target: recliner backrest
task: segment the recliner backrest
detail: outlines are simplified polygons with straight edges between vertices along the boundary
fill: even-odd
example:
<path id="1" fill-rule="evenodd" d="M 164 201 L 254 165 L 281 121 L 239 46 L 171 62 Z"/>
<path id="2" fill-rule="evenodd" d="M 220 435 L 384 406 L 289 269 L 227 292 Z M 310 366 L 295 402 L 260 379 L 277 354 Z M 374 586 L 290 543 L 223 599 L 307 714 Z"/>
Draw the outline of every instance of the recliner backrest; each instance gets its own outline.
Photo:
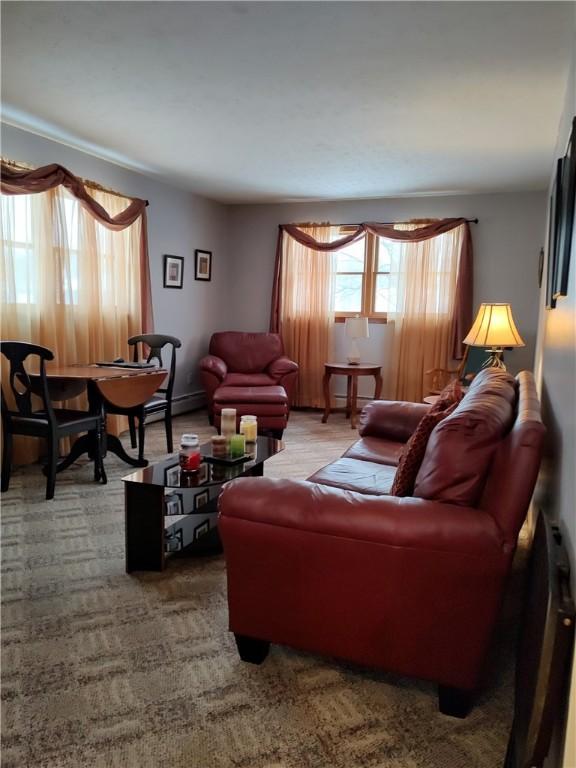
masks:
<path id="1" fill-rule="evenodd" d="M 256 373 L 264 371 L 269 364 L 284 354 L 283 344 L 279 334 L 262 332 L 258 333 L 240 332 L 231 331 L 214 333 L 210 342 L 209 353 L 224 360 L 230 372 L 247 373 Z"/>

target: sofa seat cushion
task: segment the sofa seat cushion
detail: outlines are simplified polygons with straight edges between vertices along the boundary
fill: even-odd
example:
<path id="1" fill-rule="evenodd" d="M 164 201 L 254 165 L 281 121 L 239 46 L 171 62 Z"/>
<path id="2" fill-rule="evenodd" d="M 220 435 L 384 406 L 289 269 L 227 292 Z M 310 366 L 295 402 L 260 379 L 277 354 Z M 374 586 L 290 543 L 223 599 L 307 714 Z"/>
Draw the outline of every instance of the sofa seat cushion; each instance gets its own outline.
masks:
<path id="1" fill-rule="evenodd" d="M 508 374 L 491 368 L 478 374 L 464 398 L 455 410 L 435 427 L 430 436 L 424 457 L 415 481 L 414 496 L 436 501 L 467 506 L 476 506 L 482 493 L 485 481 L 493 456 L 501 441 L 511 428 L 514 418 L 514 406 L 516 399 L 516 380 Z"/>
<path id="2" fill-rule="evenodd" d="M 404 443 L 382 438 L 368 437 L 361 438 L 346 450 L 343 457 L 393 466 L 397 465 L 404 447 Z"/>
<path id="3" fill-rule="evenodd" d="M 341 458 L 321 469 L 309 478 L 309 482 L 320 484 L 371 495 L 388 495 L 394 479 L 396 468 L 392 466 L 350 458 Z"/>
<path id="4" fill-rule="evenodd" d="M 276 385 L 272 386 L 244 386 L 240 387 L 224 386 L 218 388 L 214 394 L 214 403 L 226 407 L 225 404 L 245 403 L 274 404 L 287 406 L 287 396 L 284 387 Z"/>
<path id="5" fill-rule="evenodd" d="M 257 387 L 264 386 L 276 386 L 276 380 L 266 374 L 260 373 L 229 373 L 225 378 L 221 385 L 224 387 L 238 387 L 253 386 Z"/>

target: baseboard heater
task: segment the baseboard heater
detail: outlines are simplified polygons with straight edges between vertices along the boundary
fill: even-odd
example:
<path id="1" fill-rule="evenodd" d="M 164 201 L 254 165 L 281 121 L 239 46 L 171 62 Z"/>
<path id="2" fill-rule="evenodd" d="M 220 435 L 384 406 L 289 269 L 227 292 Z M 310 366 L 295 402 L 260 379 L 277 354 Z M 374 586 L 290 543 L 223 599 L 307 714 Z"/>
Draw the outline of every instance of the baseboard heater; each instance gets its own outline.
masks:
<path id="1" fill-rule="evenodd" d="M 570 590 L 570 564 L 560 531 L 557 527 L 551 524 L 546 514 L 540 510 L 536 526 L 529 565 L 524 613 L 517 659 L 514 718 L 504 768 L 541 768 L 549 752 L 553 733 L 565 709 L 574 639 L 575 607 Z"/>

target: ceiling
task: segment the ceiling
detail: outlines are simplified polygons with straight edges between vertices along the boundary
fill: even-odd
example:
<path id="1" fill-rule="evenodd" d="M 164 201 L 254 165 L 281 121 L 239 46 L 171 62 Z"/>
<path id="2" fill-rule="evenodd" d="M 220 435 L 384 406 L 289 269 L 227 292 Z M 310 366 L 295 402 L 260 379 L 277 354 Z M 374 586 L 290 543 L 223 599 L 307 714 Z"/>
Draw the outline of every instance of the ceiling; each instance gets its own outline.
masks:
<path id="1" fill-rule="evenodd" d="M 224 203 L 486 192 L 539 189 L 547 185 L 566 86 L 568 63 L 574 31 L 574 3 L 555 2 L 10 2 L 2 4 L 2 80 L 3 120 L 161 178 Z"/>

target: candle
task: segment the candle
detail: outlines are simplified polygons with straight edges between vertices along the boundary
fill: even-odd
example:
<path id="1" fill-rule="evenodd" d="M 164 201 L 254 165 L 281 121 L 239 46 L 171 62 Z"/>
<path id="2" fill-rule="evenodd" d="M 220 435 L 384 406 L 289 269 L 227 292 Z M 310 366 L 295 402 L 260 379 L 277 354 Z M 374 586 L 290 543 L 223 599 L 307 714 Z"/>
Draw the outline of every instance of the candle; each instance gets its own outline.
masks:
<path id="1" fill-rule="evenodd" d="M 240 422 L 239 432 L 245 435 L 246 443 L 252 443 L 256 442 L 257 436 L 257 420 L 256 416 L 250 415 L 245 415 L 241 417 Z"/>
<path id="2" fill-rule="evenodd" d="M 240 434 L 233 434 L 230 439 L 230 453 L 232 458 L 237 458 L 245 455 L 245 439 L 244 435 Z"/>
<path id="3" fill-rule="evenodd" d="M 229 442 L 230 436 L 236 433 L 236 409 L 230 408 L 224 408 L 221 412 L 221 435 L 225 436 Z"/>
<path id="4" fill-rule="evenodd" d="M 222 435 L 212 436 L 211 440 L 212 446 L 212 455 L 215 457 L 225 457 L 227 453 L 227 441 L 226 436 Z"/>

